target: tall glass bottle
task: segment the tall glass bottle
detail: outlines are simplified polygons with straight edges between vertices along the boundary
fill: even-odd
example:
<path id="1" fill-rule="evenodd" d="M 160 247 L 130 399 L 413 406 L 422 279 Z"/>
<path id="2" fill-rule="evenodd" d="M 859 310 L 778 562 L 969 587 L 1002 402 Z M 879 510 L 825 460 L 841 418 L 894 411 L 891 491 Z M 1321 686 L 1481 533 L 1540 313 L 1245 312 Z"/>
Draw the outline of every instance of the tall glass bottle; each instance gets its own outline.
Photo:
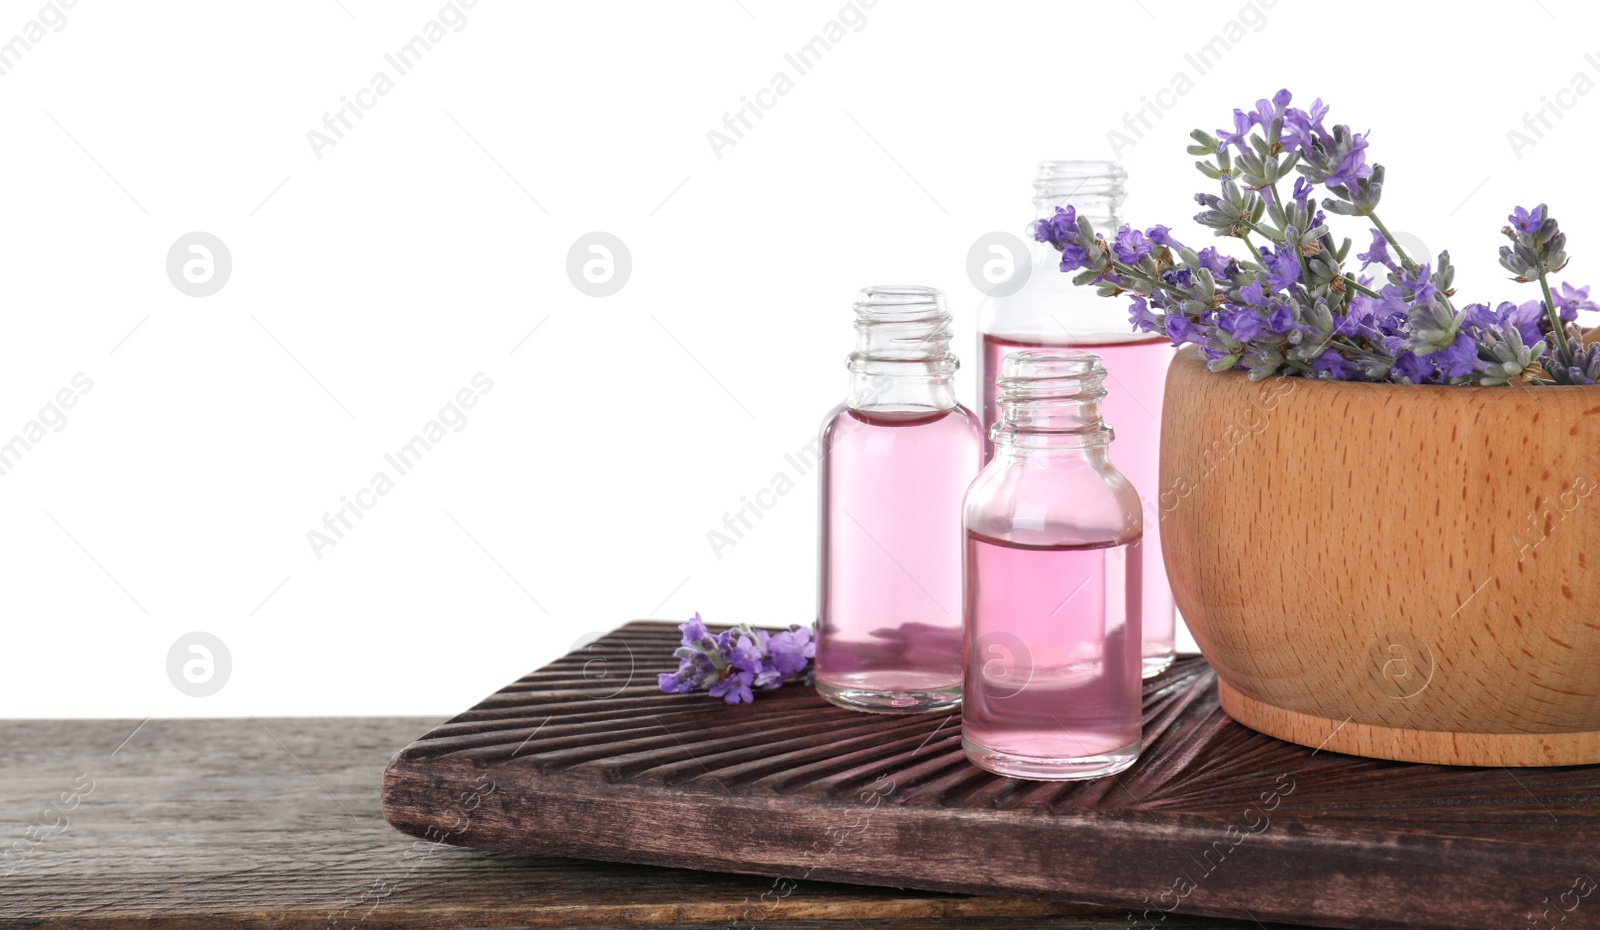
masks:
<path id="1" fill-rule="evenodd" d="M 964 504 L 966 661 L 962 727 L 964 752 L 975 765 L 1009 776 L 1063 780 L 1098 777 L 1121 771 L 1135 760 L 1141 745 L 1141 682 L 1142 514 L 1138 494 L 1107 456 L 1113 433 L 1100 418 L 1106 372 L 1094 353 L 1059 350 L 1018 352 L 1005 358 L 999 385 L 1000 420 L 991 435 L 995 455 L 970 487 Z"/>
<path id="2" fill-rule="evenodd" d="M 961 701 L 963 623 L 962 596 L 961 501 L 981 462 L 981 428 L 975 415 L 955 401 L 953 379 L 959 360 L 949 351 L 951 320 L 941 290 L 916 286 L 881 286 L 864 289 L 855 303 L 857 342 L 849 361 L 848 399 L 829 414 L 822 431 L 818 628 L 815 668 L 816 689 L 831 703 L 858 710 L 904 713 L 948 709 Z"/>
<path id="3" fill-rule="evenodd" d="M 1154 676 L 1171 664 L 1175 649 L 1176 610 L 1164 567 L 1159 535 L 1159 441 L 1166 372 L 1175 352 L 1166 336 L 1133 332 L 1128 320 L 1126 301 L 1099 297 L 1092 288 L 1072 285 L 1070 274 L 1059 272 L 1060 256 L 1047 244 L 1035 243 L 1031 275 L 1019 290 L 1008 296 L 987 298 L 979 308 L 981 366 L 979 384 L 984 429 L 990 431 L 998 420 L 996 381 L 1005 355 L 1024 349 L 1076 347 L 1090 349 L 1100 356 L 1107 375 L 1106 414 L 1118 427 L 1117 464 L 1144 500 L 1149 523 L 1144 550 L 1143 632 L 1142 661 L 1144 677 Z M 1053 215 L 1056 208 L 1071 205 L 1108 239 L 1116 236 L 1127 176 L 1118 163 L 1107 161 L 1047 161 L 1039 164 L 1033 198 L 1036 220 Z M 993 450 L 987 444 L 985 462 Z"/>

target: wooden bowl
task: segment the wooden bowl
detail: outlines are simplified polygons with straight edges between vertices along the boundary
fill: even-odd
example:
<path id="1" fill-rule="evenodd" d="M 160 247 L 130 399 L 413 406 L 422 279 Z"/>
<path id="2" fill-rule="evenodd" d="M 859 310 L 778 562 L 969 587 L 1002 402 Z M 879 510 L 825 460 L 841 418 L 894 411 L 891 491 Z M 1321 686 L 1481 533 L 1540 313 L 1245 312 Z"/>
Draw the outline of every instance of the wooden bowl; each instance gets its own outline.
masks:
<path id="1" fill-rule="evenodd" d="M 1221 706 L 1234 720 L 1261 732 L 1308 746 L 1368 757 L 1460 765 L 1544 766 L 1600 762 L 1600 493 L 1600 386 L 1471 388 L 1358 384 L 1279 378 L 1252 383 L 1243 372 L 1209 373 L 1195 346 L 1178 353 L 1166 384 L 1159 509 L 1166 566 L 1178 605 L 1218 678 Z"/>

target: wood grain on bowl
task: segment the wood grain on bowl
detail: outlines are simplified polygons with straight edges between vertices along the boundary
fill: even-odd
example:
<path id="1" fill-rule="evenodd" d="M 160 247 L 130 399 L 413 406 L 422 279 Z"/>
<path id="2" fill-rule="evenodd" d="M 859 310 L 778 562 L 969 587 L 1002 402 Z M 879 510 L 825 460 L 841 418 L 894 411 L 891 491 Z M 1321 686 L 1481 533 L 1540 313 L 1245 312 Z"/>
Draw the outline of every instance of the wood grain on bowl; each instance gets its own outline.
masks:
<path id="1" fill-rule="evenodd" d="M 1363 756 L 1445 764 L 1526 766 L 1600 763 L 1600 462 L 1600 387 L 1438 387 L 1274 379 L 1254 383 L 1242 372 L 1212 373 L 1193 347 L 1180 352 L 1169 373 L 1162 440 L 1161 529 L 1168 573 L 1184 617 L 1218 676 L 1222 707 L 1241 723 L 1282 739 Z"/>

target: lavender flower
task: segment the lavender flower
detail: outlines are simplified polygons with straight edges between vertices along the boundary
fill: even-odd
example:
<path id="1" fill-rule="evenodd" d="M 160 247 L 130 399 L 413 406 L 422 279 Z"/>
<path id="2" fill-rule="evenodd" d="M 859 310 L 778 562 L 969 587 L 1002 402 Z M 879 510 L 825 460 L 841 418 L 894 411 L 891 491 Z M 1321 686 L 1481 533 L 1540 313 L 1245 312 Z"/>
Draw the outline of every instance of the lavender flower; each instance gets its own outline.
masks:
<path id="1" fill-rule="evenodd" d="M 1600 349 L 1583 347 L 1573 324 L 1581 311 L 1600 311 L 1587 288 L 1548 281 L 1567 264 L 1564 235 L 1544 204 L 1511 212 L 1500 263 L 1520 282 L 1539 281 L 1544 301 L 1479 303 L 1456 309 L 1450 253 L 1414 257 L 1406 254 L 1378 217 L 1385 168 L 1367 162 L 1368 137 L 1343 124 L 1326 126 L 1329 109 L 1319 98 L 1306 110 L 1292 106 L 1292 94 L 1282 89 L 1249 111 L 1234 110 L 1231 129 L 1191 132 L 1198 169 L 1219 188 L 1194 195 L 1202 209 L 1193 219 L 1219 237 L 1241 239 L 1247 247 L 1238 260 L 1213 247 L 1188 250 L 1163 226 L 1123 227 L 1109 243 L 1069 208 L 1039 223 L 1035 235 L 1062 251 L 1062 271 L 1075 272 L 1073 283 L 1096 286 L 1101 294 L 1130 296 L 1130 323 L 1137 331 L 1164 334 L 1176 345 L 1196 344 L 1212 370 L 1245 369 L 1254 380 L 1276 375 L 1421 384 L 1589 383 L 1600 379 Z M 1357 256 L 1361 271 L 1345 271 L 1351 241 L 1337 242 L 1322 211 L 1370 221 L 1371 245 Z M 1295 178 L 1288 200 L 1277 185 Z M 1331 195 L 1315 204 L 1318 185 Z"/>
<path id="2" fill-rule="evenodd" d="M 678 671 L 658 674 L 659 687 L 665 693 L 688 693 L 700 687 L 729 704 L 754 701 L 754 691 L 778 688 L 786 681 L 802 677 L 808 670 L 815 651 L 809 627 L 792 626 L 789 630 L 774 633 L 745 625 L 711 634 L 697 612 L 690 621 L 679 625 L 682 645 L 673 653 L 680 661 Z"/>
<path id="3" fill-rule="evenodd" d="M 1292 147 L 1299 150 L 1303 150 L 1311 146 L 1313 140 L 1327 134 L 1322 122 L 1329 109 L 1318 97 L 1313 103 L 1309 112 L 1297 109 L 1288 109 L 1285 113 L 1286 137 Z"/>
<path id="4" fill-rule="evenodd" d="M 1056 212 L 1052 217 L 1039 221 L 1035 229 L 1035 238 L 1041 242 L 1047 242 L 1062 252 L 1061 272 L 1074 271 L 1085 267 L 1088 259 L 1089 249 L 1093 246 L 1092 237 L 1088 243 L 1083 243 L 1082 227 L 1087 226 L 1077 218 L 1074 207 L 1070 205 L 1064 209 L 1057 207 Z"/>
<path id="5" fill-rule="evenodd" d="M 1549 285 L 1549 275 L 1563 269 L 1568 261 L 1565 249 L 1566 237 L 1543 203 L 1530 210 L 1517 206 L 1508 218 L 1510 224 L 1501 230 L 1513 245 L 1500 247 L 1500 264 L 1513 274 L 1516 281 L 1525 282 L 1537 279 L 1545 296 L 1544 311 L 1547 324 L 1560 364 L 1553 368 L 1547 362 L 1545 366 L 1553 375 L 1558 370 L 1562 375 L 1582 369 L 1572 351 L 1573 341 Z M 1558 383 L 1583 383 L 1574 381 L 1563 381 L 1558 379 Z"/>
<path id="6" fill-rule="evenodd" d="M 1373 242 L 1367 252 L 1358 253 L 1357 258 L 1363 262 L 1362 269 L 1372 264 L 1382 264 L 1394 272 L 1398 270 L 1388 252 L 1386 238 L 1377 229 L 1371 230 Z"/>
<path id="7" fill-rule="evenodd" d="M 1114 246 L 1118 260 L 1130 265 L 1135 264 L 1153 252 L 1153 244 L 1138 230 L 1125 225 L 1118 231 Z"/>
<path id="8" fill-rule="evenodd" d="M 1514 211 L 1508 218 L 1515 229 L 1524 234 L 1531 234 L 1537 232 L 1543 221 L 1544 205 L 1540 205 L 1531 211 L 1519 206 L 1514 208 Z"/>
<path id="9" fill-rule="evenodd" d="M 1578 385 L 1592 385 L 1600 383 L 1600 343 L 1592 343 L 1586 346 L 1576 339 L 1569 339 L 1567 347 L 1567 356 L 1572 360 L 1564 364 L 1558 362 L 1553 356 L 1545 356 L 1542 361 L 1545 370 L 1557 384 Z"/>
<path id="10" fill-rule="evenodd" d="M 1057 250 L 1061 250 L 1072 243 L 1078 229 L 1075 207 L 1069 204 L 1066 208 L 1056 207 L 1055 214 L 1038 222 L 1035 227 L 1035 237 L 1037 241 L 1048 243 Z"/>
<path id="11" fill-rule="evenodd" d="M 1172 237 L 1167 226 L 1157 225 L 1146 230 L 1145 235 L 1153 245 L 1181 251 L 1184 247 L 1181 242 Z M 1584 289 L 1584 296 L 1587 297 L 1587 289 Z"/>
<path id="12" fill-rule="evenodd" d="M 1589 299 L 1590 286 L 1576 287 L 1563 282 L 1553 292 L 1555 304 L 1561 319 L 1566 322 L 1576 321 L 1579 310 L 1600 311 L 1600 304 Z"/>
<path id="13" fill-rule="evenodd" d="M 1143 297 L 1135 296 L 1130 305 L 1130 322 L 1137 331 L 1148 333 L 1162 329 L 1162 322 L 1159 316 L 1151 312 L 1147 300 Z"/>
<path id="14" fill-rule="evenodd" d="M 1248 152 L 1246 140 L 1253 124 L 1250 115 L 1239 109 L 1235 109 L 1233 115 L 1233 133 L 1223 129 L 1218 129 L 1216 134 L 1219 146 L 1237 145 L 1242 152 Z"/>
<path id="15" fill-rule="evenodd" d="M 1296 179 L 1292 191 L 1292 195 L 1296 205 L 1302 210 L 1307 210 L 1309 199 L 1314 189 L 1312 183 L 1303 176 Z"/>

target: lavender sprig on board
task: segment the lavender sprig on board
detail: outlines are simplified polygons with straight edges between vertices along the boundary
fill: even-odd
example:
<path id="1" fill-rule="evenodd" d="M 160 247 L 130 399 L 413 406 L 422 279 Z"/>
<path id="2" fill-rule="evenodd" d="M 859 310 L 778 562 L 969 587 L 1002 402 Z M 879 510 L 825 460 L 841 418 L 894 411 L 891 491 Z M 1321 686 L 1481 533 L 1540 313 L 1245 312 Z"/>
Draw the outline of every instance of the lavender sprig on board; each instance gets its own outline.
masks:
<path id="1" fill-rule="evenodd" d="M 700 688 L 730 704 L 753 701 L 755 691 L 779 688 L 784 682 L 804 677 L 815 654 L 811 628 L 795 625 L 784 631 L 774 632 L 745 625 L 711 634 L 697 612 L 690 621 L 679 625 L 682 645 L 673 653 L 681 662 L 676 672 L 658 674 L 661 691 L 668 693 L 686 693 Z"/>

